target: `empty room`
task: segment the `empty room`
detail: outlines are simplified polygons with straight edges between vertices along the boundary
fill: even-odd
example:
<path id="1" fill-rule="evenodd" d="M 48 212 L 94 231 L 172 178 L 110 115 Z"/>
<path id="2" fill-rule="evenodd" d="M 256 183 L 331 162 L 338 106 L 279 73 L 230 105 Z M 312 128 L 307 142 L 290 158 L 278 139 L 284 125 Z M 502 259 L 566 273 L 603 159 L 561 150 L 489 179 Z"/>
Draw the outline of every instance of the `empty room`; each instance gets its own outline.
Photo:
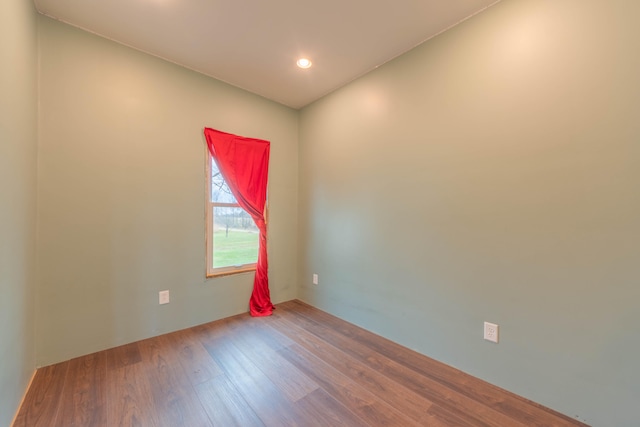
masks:
<path id="1" fill-rule="evenodd" d="M 640 392 L 640 122 L 640 2 L 629 0 L 480 0 L 366 1 L 2 0 L 0 8 L 0 427 L 47 426 L 638 426 Z"/>

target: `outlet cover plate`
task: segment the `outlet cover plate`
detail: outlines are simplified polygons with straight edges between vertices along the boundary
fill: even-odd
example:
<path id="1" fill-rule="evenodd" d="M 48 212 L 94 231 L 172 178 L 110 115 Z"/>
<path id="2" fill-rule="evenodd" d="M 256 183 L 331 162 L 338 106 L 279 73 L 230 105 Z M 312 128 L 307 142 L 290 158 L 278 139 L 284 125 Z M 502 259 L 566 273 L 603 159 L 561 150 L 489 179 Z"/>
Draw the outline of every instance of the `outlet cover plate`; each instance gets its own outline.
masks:
<path id="1" fill-rule="evenodd" d="M 484 339 L 491 342 L 498 343 L 499 341 L 499 325 L 488 322 L 484 322 Z"/>
<path id="2" fill-rule="evenodd" d="M 170 301 L 169 289 L 164 291 L 160 291 L 159 294 L 159 303 L 160 305 L 164 304 L 168 304 Z"/>

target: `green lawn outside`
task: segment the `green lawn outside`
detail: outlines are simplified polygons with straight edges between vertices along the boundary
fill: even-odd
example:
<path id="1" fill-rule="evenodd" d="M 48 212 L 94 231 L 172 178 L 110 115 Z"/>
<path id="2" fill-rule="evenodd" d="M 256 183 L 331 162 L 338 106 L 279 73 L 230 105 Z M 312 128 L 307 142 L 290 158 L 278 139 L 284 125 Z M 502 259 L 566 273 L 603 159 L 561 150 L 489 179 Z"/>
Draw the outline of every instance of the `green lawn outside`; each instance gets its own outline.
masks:
<path id="1" fill-rule="evenodd" d="M 259 242 L 259 234 L 255 232 L 250 232 L 238 230 L 230 229 L 227 236 L 224 230 L 214 232 L 214 252 L 213 257 L 214 263 L 214 268 L 233 266 L 257 262 Z"/>

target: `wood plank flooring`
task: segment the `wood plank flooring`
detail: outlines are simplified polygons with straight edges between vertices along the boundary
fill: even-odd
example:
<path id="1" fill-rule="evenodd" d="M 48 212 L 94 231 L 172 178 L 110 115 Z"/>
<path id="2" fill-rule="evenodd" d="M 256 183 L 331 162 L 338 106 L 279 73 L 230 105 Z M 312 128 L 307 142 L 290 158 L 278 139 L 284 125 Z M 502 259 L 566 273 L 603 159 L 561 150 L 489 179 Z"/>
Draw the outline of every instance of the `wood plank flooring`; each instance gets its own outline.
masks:
<path id="1" fill-rule="evenodd" d="M 265 426 L 402 426 L 464 427 L 477 426 L 585 426 L 576 421 L 421 355 L 298 301 L 279 304 L 272 317 L 258 318 L 241 315 L 93 354 L 38 370 L 15 422 L 14 427 L 177 426 L 197 427 L 202 426 L 242 427 Z"/>

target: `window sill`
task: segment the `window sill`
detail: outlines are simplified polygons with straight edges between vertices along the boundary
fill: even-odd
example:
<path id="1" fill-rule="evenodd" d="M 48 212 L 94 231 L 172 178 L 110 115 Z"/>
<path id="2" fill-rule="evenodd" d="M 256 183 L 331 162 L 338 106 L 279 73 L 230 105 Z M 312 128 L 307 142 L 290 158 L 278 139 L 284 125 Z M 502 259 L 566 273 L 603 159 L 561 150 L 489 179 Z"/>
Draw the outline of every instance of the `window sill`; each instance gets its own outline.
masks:
<path id="1" fill-rule="evenodd" d="M 256 268 L 255 264 L 250 266 L 244 266 L 236 268 L 232 267 L 220 268 L 213 272 L 207 272 L 206 278 L 213 278 L 245 273 L 250 272 L 255 272 Z"/>

